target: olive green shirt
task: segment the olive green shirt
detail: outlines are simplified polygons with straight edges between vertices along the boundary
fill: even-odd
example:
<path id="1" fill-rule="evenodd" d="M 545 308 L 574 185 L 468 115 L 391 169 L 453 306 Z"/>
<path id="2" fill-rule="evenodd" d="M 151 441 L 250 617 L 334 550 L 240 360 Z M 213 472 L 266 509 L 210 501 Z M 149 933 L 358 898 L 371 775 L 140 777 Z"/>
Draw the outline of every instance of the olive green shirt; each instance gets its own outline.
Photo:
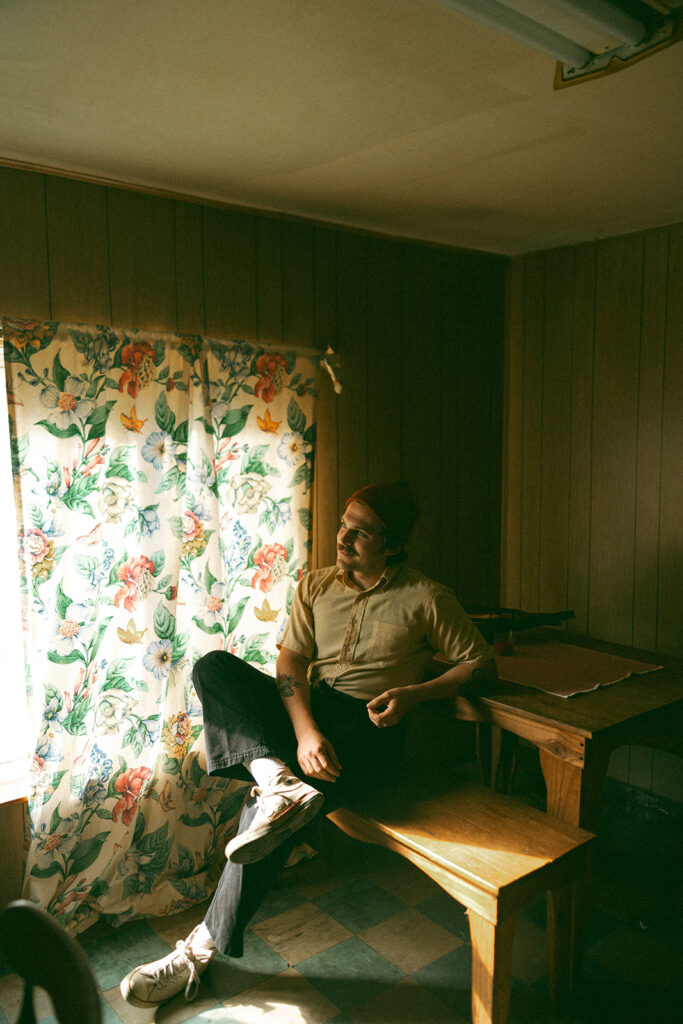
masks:
<path id="1" fill-rule="evenodd" d="M 493 657 L 493 651 L 474 626 L 452 591 L 404 564 L 387 566 L 376 585 L 362 591 L 341 568 L 334 566 L 310 572 L 302 580 L 295 595 L 288 623 L 279 645 L 309 660 L 308 676 L 312 684 L 324 682 L 340 691 L 368 701 L 388 689 L 423 682 L 428 663 L 436 653 L 452 663 L 482 661 Z"/>

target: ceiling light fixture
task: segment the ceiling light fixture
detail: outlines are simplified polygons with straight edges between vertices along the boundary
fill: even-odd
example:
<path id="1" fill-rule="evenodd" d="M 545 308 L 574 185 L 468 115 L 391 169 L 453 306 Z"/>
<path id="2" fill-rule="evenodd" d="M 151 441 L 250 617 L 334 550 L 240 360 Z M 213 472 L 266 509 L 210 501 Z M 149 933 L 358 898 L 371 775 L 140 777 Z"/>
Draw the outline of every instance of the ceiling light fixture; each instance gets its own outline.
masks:
<path id="1" fill-rule="evenodd" d="M 664 3 L 647 0 L 629 6 L 629 11 L 608 0 L 542 0 L 542 14 L 532 17 L 517 8 L 530 5 L 518 1 L 517 6 L 492 0 L 444 0 L 451 6 L 553 57 L 558 61 L 554 83 L 555 89 L 616 72 L 680 40 L 683 36 L 683 19 L 679 17 L 679 3 Z M 608 34 L 619 44 L 609 49 L 595 52 L 553 27 L 554 18 L 568 13 L 585 26 Z M 633 12 L 634 7 L 640 12 L 637 18 Z"/>

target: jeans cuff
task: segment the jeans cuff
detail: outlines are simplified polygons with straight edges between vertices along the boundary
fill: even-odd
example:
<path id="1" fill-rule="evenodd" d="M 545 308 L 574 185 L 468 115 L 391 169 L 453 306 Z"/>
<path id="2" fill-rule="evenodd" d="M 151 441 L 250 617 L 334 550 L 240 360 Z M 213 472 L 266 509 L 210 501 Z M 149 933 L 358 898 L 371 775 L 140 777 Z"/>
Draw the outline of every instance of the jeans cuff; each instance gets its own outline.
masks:
<path id="1" fill-rule="evenodd" d="M 267 746 L 260 746 L 249 749 L 248 751 L 233 755 L 229 755 L 210 761 L 207 758 L 207 774 L 212 774 L 238 765 L 242 765 L 258 757 L 273 756 L 272 751 Z"/>

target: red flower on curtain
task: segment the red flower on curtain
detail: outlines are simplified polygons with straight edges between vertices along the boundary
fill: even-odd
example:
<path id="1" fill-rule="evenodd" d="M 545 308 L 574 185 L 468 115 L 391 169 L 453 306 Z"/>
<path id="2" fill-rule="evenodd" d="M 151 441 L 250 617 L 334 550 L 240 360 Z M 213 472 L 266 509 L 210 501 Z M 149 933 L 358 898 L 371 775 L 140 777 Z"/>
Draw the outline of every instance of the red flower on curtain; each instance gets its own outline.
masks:
<path id="1" fill-rule="evenodd" d="M 148 385 L 154 379 L 156 351 L 152 346 L 144 342 L 136 342 L 125 345 L 122 351 L 121 358 L 122 364 L 125 368 L 118 385 L 119 391 L 123 391 L 126 386 L 130 396 L 136 398 L 140 389 Z"/>
<path id="2" fill-rule="evenodd" d="M 30 812 L 34 837 L 27 855 L 25 893 L 78 932 L 105 913 L 115 920 L 160 914 L 210 896 L 209 862 L 222 864 L 226 830 L 234 828 L 244 794 L 206 776 L 200 747 L 201 709 L 191 686 L 191 669 L 197 658 L 213 649 L 225 649 L 264 667 L 275 661 L 277 632 L 284 618 L 287 594 L 304 569 L 312 471 L 283 472 L 280 426 L 312 436 L 316 365 L 302 354 L 255 351 L 252 345 L 147 332 L 117 332 L 107 326 L 4 321 L 13 434 L 28 441 L 19 447 L 14 482 L 22 496 L 17 523 L 21 580 L 27 594 L 27 650 L 41 724 L 34 738 Z M 102 878 L 114 876 L 123 883 L 123 904 L 118 883 L 109 893 Z M 207 417 L 212 402 L 222 406 L 221 420 Z M 308 387 L 305 401 L 295 395 L 302 382 Z M 187 878 L 190 860 L 199 872 Z"/>
<path id="3" fill-rule="evenodd" d="M 257 567 L 257 571 L 253 576 L 251 585 L 256 589 L 257 585 L 264 593 L 270 592 L 275 584 L 287 571 L 286 561 L 288 557 L 286 548 L 281 544 L 275 543 L 260 547 L 254 554 L 254 562 Z"/>
<path id="4" fill-rule="evenodd" d="M 261 375 L 254 388 L 254 393 L 257 397 L 261 397 L 267 403 L 271 402 L 282 389 L 287 373 L 287 360 L 279 353 L 262 355 L 257 358 L 256 363 L 257 372 Z"/>
<path id="5" fill-rule="evenodd" d="M 115 790 L 122 794 L 112 811 L 113 822 L 117 822 L 119 814 L 124 825 L 129 826 L 137 811 L 140 794 L 146 781 L 151 777 L 152 773 L 148 767 L 139 767 L 128 770 L 118 777 L 115 783 Z"/>
<path id="6" fill-rule="evenodd" d="M 149 592 L 151 579 L 154 573 L 155 565 L 147 556 L 141 555 L 140 557 L 129 559 L 117 569 L 117 577 L 122 581 L 123 585 L 117 592 L 114 599 L 115 606 L 119 607 L 122 600 L 125 609 L 130 612 L 134 611 L 137 605 L 138 597 L 141 590 L 143 598 Z"/>

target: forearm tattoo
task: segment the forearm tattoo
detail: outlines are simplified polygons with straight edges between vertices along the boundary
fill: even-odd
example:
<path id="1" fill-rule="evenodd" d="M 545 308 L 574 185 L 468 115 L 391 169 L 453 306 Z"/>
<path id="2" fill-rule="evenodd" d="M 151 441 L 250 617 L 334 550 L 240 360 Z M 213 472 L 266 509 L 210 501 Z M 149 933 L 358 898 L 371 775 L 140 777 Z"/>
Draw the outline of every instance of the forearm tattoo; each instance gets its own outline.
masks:
<path id="1" fill-rule="evenodd" d="M 281 697 L 286 698 L 293 696 L 295 689 L 301 687 L 302 683 L 292 676 L 287 674 L 278 674 L 276 678 L 276 686 Z"/>

